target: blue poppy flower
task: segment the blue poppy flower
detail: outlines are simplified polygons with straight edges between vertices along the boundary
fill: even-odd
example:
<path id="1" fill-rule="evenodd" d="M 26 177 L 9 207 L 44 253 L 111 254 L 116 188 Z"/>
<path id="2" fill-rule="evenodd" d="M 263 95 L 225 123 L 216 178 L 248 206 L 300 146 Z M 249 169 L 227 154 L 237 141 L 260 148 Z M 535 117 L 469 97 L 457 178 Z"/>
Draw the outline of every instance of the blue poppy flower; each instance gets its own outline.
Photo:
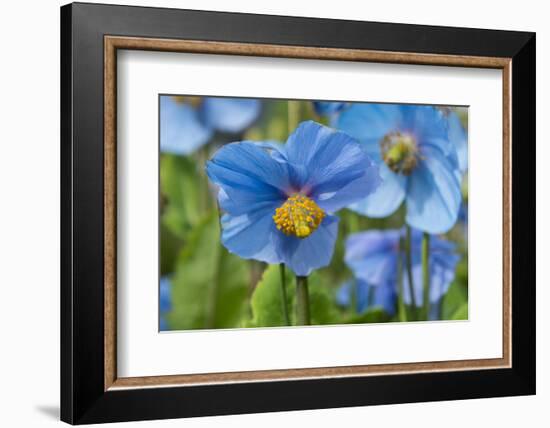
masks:
<path id="1" fill-rule="evenodd" d="M 210 97 L 201 98 L 198 102 L 188 101 L 186 97 L 160 96 L 160 146 L 162 152 L 183 155 L 192 153 L 207 143 L 216 131 L 234 134 L 242 132 L 256 120 L 261 110 L 261 101 L 254 99 L 220 98 Z"/>
<path id="2" fill-rule="evenodd" d="M 246 259 L 253 259 L 272 264 L 285 263 L 297 276 L 308 276 L 312 270 L 328 265 L 331 259 L 337 234 L 338 219 L 333 213 L 373 192 L 380 183 L 378 169 L 369 158 L 360 144 L 347 135 L 314 122 L 302 122 L 289 137 L 285 145 L 246 141 L 228 144 L 219 149 L 207 164 L 206 170 L 210 180 L 219 186 L 218 197 L 220 207 L 225 212 L 221 220 L 223 245 L 230 251 Z"/>
<path id="3" fill-rule="evenodd" d="M 166 318 L 166 314 L 170 311 L 172 306 L 171 301 L 171 282 L 168 276 L 164 276 L 160 278 L 159 289 L 159 301 L 160 323 L 160 331 L 168 330 L 168 324 Z"/>
<path id="4" fill-rule="evenodd" d="M 448 126 L 444 116 L 434 107 L 424 106 L 373 104 L 354 104 L 339 115 L 337 122 L 338 127 L 363 143 L 369 155 L 380 168 L 380 172 L 383 182 L 377 191 L 361 201 L 350 206 L 353 211 L 372 217 L 385 217 L 396 211 L 404 200 L 407 207 L 406 222 L 413 227 L 431 233 L 443 233 L 449 230 L 456 221 L 461 199 L 459 166 L 456 147 L 450 140 L 448 134 Z"/>
<path id="5" fill-rule="evenodd" d="M 354 274 L 357 288 L 357 311 L 363 311 L 368 307 L 378 305 L 383 307 L 390 314 L 395 313 L 396 302 L 398 290 L 398 261 L 402 262 L 403 299 L 406 304 L 412 304 L 408 278 L 405 272 L 405 253 L 400 248 L 400 240 L 404 238 L 405 230 L 373 230 L 350 235 L 346 241 L 345 262 Z M 432 304 L 437 303 L 445 294 L 454 279 L 456 266 L 460 258 L 456 252 L 454 243 L 431 235 L 429 264 L 430 278 L 430 300 Z M 423 299 L 423 281 L 421 257 L 421 250 L 422 232 L 414 229 L 411 234 L 412 260 L 412 271 L 415 302 L 417 306 L 421 306 Z M 341 304 L 346 301 L 341 294 L 350 293 L 354 288 L 348 286 L 340 288 L 337 299 Z"/>
<path id="6" fill-rule="evenodd" d="M 317 115 L 322 116 L 330 116 L 335 114 L 341 111 L 345 108 L 350 105 L 350 103 L 344 102 L 337 102 L 317 101 L 313 101 L 313 106 L 315 111 Z"/>

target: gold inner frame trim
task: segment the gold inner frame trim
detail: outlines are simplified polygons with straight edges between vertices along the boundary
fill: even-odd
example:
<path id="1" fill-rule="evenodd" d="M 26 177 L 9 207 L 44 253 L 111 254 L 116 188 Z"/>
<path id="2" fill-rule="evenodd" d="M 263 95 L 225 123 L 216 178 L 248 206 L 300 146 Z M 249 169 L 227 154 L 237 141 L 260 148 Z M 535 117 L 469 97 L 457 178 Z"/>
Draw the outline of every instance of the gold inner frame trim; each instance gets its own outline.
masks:
<path id="1" fill-rule="evenodd" d="M 104 41 L 104 390 L 134 388 L 176 386 L 188 386 L 210 384 L 292 380 L 318 378 L 359 377 L 363 376 L 505 368 L 511 367 L 511 268 L 511 183 L 511 58 L 505 58 L 376 51 L 364 50 L 243 43 L 105 36 Z M 116 352 L 116 240 L 117 233 L 116 202 L 117 175 L 116 163 L 116 125 L 117 49 L 271 57 L 427 65 L 502 69 L 503 87 L 503 290 L 503 322 L 502 327 L 503 341 L 502 358 L 411 363 L 272 370 L 122 378 L 117 377 Z"/>

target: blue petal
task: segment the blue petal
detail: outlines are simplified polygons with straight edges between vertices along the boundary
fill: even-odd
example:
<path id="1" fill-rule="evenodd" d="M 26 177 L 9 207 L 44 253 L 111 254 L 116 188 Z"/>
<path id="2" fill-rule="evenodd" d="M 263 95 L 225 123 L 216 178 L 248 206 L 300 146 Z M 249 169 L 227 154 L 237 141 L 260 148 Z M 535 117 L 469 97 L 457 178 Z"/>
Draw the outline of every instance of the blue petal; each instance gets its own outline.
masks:
<path id="1" fill-rule="evenodd" d="M 160 278 L 159 291 L 159 309 L 161 314 L 167 312 L 171 310 L 171 282 L 168 276 L 164 276 Z"/>
<path id="2" fill-rule="evenodd" d="M 440 149 L 447 156 L 456 156 L 456 149 L 453 143 L 448 139 L 448 124 L 444 117 L 438 109 L 432 106 L 405 105 L 400 107 L 403 114 L 403 119 L 399 131 L 411 133 L 415 138 L 420 149 L 426 144 L 430 144 Z"/>
<path id="3" fill-rule="evenodd" d="M 397 295 L 394 285 L 390 282 L 387 282 L 382 285 L 376 286 L 371 285 L 361 280 L 350 280 L 341 285 L 336 294 L 336 300 L 339 305 L 345 307 L 349 307 L 355 296 L 356 306 L 356 312 L 362 313 L 373 307 L 382 307 L 388 314 L 393 315 L 395 310 Z"/>
<path id="4" fill-rule="evenodd" d="M 393 281 L 389 281 L 373 288 L 372 295 L 372 301 L 370 302 L 370 306 L 379 306 L 383 308 L 388 315 L 394 315 L 396 310 L 397 296 L 397 290 Z"/>
<path id="5" fill-rule="evenodd" d="M 252 124 L 259 116 L 261 109 L 261 102 L 256 99 L 222 98 L 218 98 L 206 97 L 203 101 L 199 108 L 200 118 L 207 126 L 222 132 L 231 133 L 240 133 Z"/>
<path id="6" fill-rule="evenodd" d="M 465 172 L 468 167 L 468 139 L 467 134 L 461 123 L 461 122 L 457 114 L 453 112 L 451 112 L 448 117 L 448 130 L 449 140 L 455 145 L 458 157 L 459 168 L 461 172 Z"/>
<path id="7" fill-rule="evenodd" d="M 245 259 L 252 259 L 274 264 L 281 262 L 274 243 L 274 234 L 279 232 L 274 226 L 272 215 L 274 211 L 266 209 L 250 215 L 245 214 L 235 217 L 227 214 L 222 217 L 222 244 L 231 252 Z"/>
<path id="8" fill-rule="evenodd" d="M 285 146 L 285 158 L 291 167 L 290 170 L 292 183 L 296 189 L 296 191 L 300 191 L 307 181 L 309 177 L 309 167 L 312 158 L 318 150 L 334 132 L 335 131 L 311 121 L 301 123 L 289 137 Z"/>
<path id="9" fill-rule="evenodd" d="M 224 192 L 220 196 L 220 201 L 223 209 L 232 214 L 237 215 L 247 212 L 265 208 L 275 203 L 282 203 L 286 198 L 286 192 L 289 187 L 288 173 L 286 164 L 275 160 L 266 149 L 256 143 L 246 142 L 227 144 L 216 152 L 211 161 L 207 162 L 206 169 L 208 175 L 211 180 L 222 188 Z"/>
<path id="10" fill-rule="evenodd" d="M 331 260 L 337 235 L 338 227 L 338 218 L 334 216 L 326 216 L 317 230 L 312 233 L 309 237 L 302 239 L 285 235 L 281 233 L 276 234 L 277 250 L 283 262 L 298 276 L 308 276 L 313 270 L 327 266 Z"/>
<path id="11" fill-rule="evenodd" d="M 369 307 L 373 305 L 373 302 L 370 302 L 372 293 L 374 295 L 376 287 L 374 287 L 363 281 L 357 280 L 355 284 L 355 290 L 351 289 L 356 293 L 356 311 L 359 313 L 366 311 Z"/>
<path id="12" fill-rule="evenodd" d="M 335 212 L 359 200 L 365 194 L 367 198 L 372 194 L 376 193 L 382 182 L 378 168 L 371 160 L 366 160 L 363 166 L 364 170 L 362 175 L 355 179 L 351 180 L 346 184 L 342 186 L 346 181 L 345 177 L 340 176 L 338 179 L 330 180 L 320 185 L 314 187 L 312 194 L 318 205 L 327 212 Z M 350 167 L 349 173 L 352 178 L 352 171 Z"/>
<path id="13" fill-rule="evenodd" d="M 351 306 L 352 298 L 352 292 L 354 285 L 353 281 L 347 281 L 341 285 L 338 289 L 336 293 L 336 301 L 338 305 L 345 307 Z"/>
<path id="14" fill-rule="evenodd" d="M 341 102 L 337 102 L 317 101 L 313 101 L 313 106 L 316 113 L 321 116 L 332 115 L 341 111 L 347 106 L 351 103 Z"/>
<path id="15" fill-rule="evenodd" d="M 380 183 L 377 167 L 372 162 L 358 143 L 347 135 L 310 121 L 301 124 L 289 138 L 285 148 L 286 158 L 290 166 L 291 181 L 294 188 L 312 197 L 318 202 L 319 206 L 329 212 L 333 212 L 370 194 Z"/>
<path id="16" fill-rule="evenodd" d="M 439 301 L 447 292 L 455 276 L 456 266 L 460 258 L 456 252 L 456 245 L 452 242 L 441 239 L 436 236 L 431 236 L 430 243 L 430 259 L 429 263 L 430 273 L 430 293 L 429 298 L 432 305 Z M 421 233 L 413 229 L 413 279 L 415 302 L 417 306 L 421 306 L 423 298 L 423 281 L 421 251 Z M 404 301 L 408 304 L 412 304 L 410 295 L 407 276 L 405 275 L 403 279 L 404 283 Z"/>
<path id="17" fill-rule="evenodd" d="M 212 130 L 202 125 L 198 118 L 196 111 L 186 103 L 176 101 L 172 96 L 160 96 L 160 148 L 162 152 L 183 155 L 188 155 L 207 143 L 212 134 Z"/>
<path id="18" fill-rule="evenodd" d="M 349 268 L 353 271 L 355 277 L 372 285 L 379 286 L 395 279 L 397 268 L 397 255 L 400 235 L 400 231 L 396 230 L 378 231 L 374 230 L 372 231 L 362 232 L 350 235 L 346 241 L 345 248 L 345 262 Z"/>
<path id="19" fill-rule="evenodd" d="M 363 281 L 355 280 L 350 280 L 341 285 L 337 291 L 336 300 L 339 305 L 345 307 L 350 307 L 355 298 L 356 307 L 353 309 L 359 313 L 360 313 L 366 310 L 369 305 L 369 301 L 370 291 L 372 287 Z"/>
<path id="20" fill-rule="evenodd" d="M 379 173 L 382 181 L 379 187 L 370 195 L 358 202 L 351 204 L 348 208 L 360 214 L 376 218 L 388 216 L 395 212 L 399 207 L 405 198 L 407 185 L 407 177 L 403 175 L 392 172 L 380 158 L 380 156 L 377 152 L 373 157 L 379 166 Z"/>
<path id="21" fill-rule="evenodd" d="M 409 178 L 409 185 L 407 197 L 407 211 L 406 222 L 413 227 L 434 234 L 445 233 L 456 223 L 461 200 L 460 184 L 457 176 L 455 167 L 441 151 L 430 146 L 423 148 L 422 160 Z"/>
<path id="22" fill-rule="evenodd" d="M 337 123 L 339 128 L 368 146 L 369 155 L 373 151 L 379 151 L 378 143 L 388 132 L 398 130 L 402 120 L 402 112 L 398 105 L 386 104 L 354 104 L 339 115 Z"/>

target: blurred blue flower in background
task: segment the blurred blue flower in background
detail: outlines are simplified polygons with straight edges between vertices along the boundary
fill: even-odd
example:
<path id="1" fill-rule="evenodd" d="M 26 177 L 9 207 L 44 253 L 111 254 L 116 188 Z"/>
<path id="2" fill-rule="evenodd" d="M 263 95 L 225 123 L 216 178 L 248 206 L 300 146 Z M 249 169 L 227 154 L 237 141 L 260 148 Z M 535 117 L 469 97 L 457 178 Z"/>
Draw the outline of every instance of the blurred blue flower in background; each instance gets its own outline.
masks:
<path id="1" fill-rule="evenodd" d="M 350 103 L 342 102 L 315 101 L 313 101 L 313 106 L 315 111 L 317 115 L 322 116 L 330 116 L 335 114 L 341 111 L 345 108 L 350 105 Z"/>
<path id="2" fill-rule="evenodd" d="M 345 282 L 337 291 L 336 299 L 339 306 L 347 307 L 353 304 L 353 297 L 355 293 L 355 309 L 357 313 L 362 313 L 373 307 L 382 307 L 384 311 L 390 315 L 395 315 L 396 307 L 397 291 L 389 282 L 382 286 L 373 286 L 362 280 L 357 279 Z"/>
<path id="3" fill-rule="evenodd" d="M 168 330 L 169 328 L 166 318 L 166 314 L 172 309 L 171 296 L 171 282 L 168 276 L 164 276 L 160 278 L 159 293 L 159 300 L 160 322 L 160 331 Z"/>
<path id="4" fill-rule="evenodd" d="M 222 218 L 222 243 L 229 251 L 247 259 L 253 259 L 272 264 L 285 263 L 297 276 L 308 276 L 312 270 L 328 265 L 332 257 L 338 228 L 338 218 L 331 214 L 342 208 L 365 197 L 376 189 L 380 183 L 378 170 L 360 145 L 346 134 L 307 120 L 301 124 L 288 138 L 286 145 L 278 145 L 245 141 L 226 145 L 217 151 L 205 168 L 211 181 L 219 185 L 218 199 L 220 206 L 225 213 Z"/>
<path id="5" fill-rule="evenodd" d="M 447 118 L 435 107 L 422 106 L 358 103 L 341 112 L 337 120 L 338 127 L 363 143 L 369 155 L 380 168 L 380 174 L 383 180 L 382 185 L 373 193 L 359 202 L 350 205 L 350 209 L 371 217 L 385 217 L 395 212 L 404 200 L 407 207 L 406 222 L 413 227 L 429 233 L 445 233 L 456 223 L 461 200 L 459 161 L 455 144 L 449 139 Z"/>
<path id="6" fill-rule="evenodd" d="M 162 95 L 160 99 L 160 146 L 162 152 L 183 155 L 189 155 L 207 143 L 216 131 L 233 134 L 241 133 L 258 118 L 261 110 L 261 102 L 256 99 L 222 98 L 206 97 L 196 102 L 188 101 L 188 97 L 170 96 Z"/>
<path id="7" fill-rule="evenodd" d="M 464 240 L 467 242 L 468 240 L 468 204 L 463 202 L 461 205 L 459 212 L 459 218 L 458 220 L 461 227 L 462 227 Z"/>
<path id="8" fill-rule="evenodd" d="M 448 131 L 449 139 L 454 143 L 456 147 L 459 166 L 460 171 L 463 173 L 468 169 L 468 138 L 467 133 L 462 124 L 458 115 L 455 112 L 451 111 L 447 114 L 448 126 Z"/>
<path id="9" fill-rule="evenodd" d="M 351 300 L 351 293 L 356 292 L 357 311 L 361 312 L 372 306 L 381 306 L 392 316 L 395 312 L 399 285 L 398 280 L 398 262 L 401 257 L 401 265 L 403 285 L 403 301 L 410 306 L 412 302 L 407 276 L 405 272 L 405 253 L 400 247 L 400 240 L 404 238 L 405 230 L 400 230 L 375 230 L 357 233 L 349 236 L 346 242 L 345 262 L 354 274 L 356 290 L 354 292 L 353 283 L 346 283 L 338 290 L 337 301 L 343 306 L 347 306 Z M 430 240 L 430 257 L 429 261 L 430 279 L 430 300 L 432 304 L 437 303 L 447 291 L 455 276 L 455 269 L 460 257 L 455 250 L 455 244 L 433 235 Z M 415 302 L 417 306 L 421 306 L 423 293 L 422 286 L 421 242 L 422 238 L 422 232 L 412 229 L 412 271 Z M 436 315 L 432 311 L 432 317 Z"/>

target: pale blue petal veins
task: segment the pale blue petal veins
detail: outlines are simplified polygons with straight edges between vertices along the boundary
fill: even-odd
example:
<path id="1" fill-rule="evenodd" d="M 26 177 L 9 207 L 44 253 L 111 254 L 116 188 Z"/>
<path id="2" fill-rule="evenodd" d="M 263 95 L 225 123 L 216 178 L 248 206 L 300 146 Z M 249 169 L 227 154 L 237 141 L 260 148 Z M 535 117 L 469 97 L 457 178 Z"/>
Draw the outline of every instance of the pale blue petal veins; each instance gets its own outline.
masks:
<path id="1" fill-rule="evenodd" d="M 212 130 L 201 123 L 196 112 L 192 107 L 185 103 L 176 101 L 173 96 L 160 96 L 160 151 L 180 155 L 186 155 L 192 153 L 205 144 L 206 144 L 212 135 Z"/>
<path id="2" fill-rule="evenodd" d="M 317 152 L 326 142 L 328 137 L 334 134 L 334 131 L 327 127 L 322 126 L 312 121 L 307 121 L 301 123 L 289 137 L 284 148 L 285 158 L 289 165 L 289 172 L 294 186 L 299 190 L 304 186 L 309 177 L 309 172 L 308 168 L 312 158 Z"/>
<path id="3" fill-rule="evenodd" d="M 373 192 L 380 183 L 377 167 L 367 155 L 363 148 L 353 139 L 344 133 L 332 130 L 310 121 L 302 123 L 290 137 L 285 148 L 285 158 L 288 162 L 293 187 L 317 200 L 322 208 L 329 212 L 333 212 Z"/>
<path id="4" fill-rule="evenodd" d="M 290 186 L 287 166 L 283 163 L 275 161 L 269 152 L 256 143 L 245 141 L 224 146 L 216 152 L 211 161 L 207 162 L 206 171 L 211 180 L 223 187 L 231 198 L 230 190 L 236 189 L 259 195 L 266 194 L 270 196 L 283 194 Z"/>

